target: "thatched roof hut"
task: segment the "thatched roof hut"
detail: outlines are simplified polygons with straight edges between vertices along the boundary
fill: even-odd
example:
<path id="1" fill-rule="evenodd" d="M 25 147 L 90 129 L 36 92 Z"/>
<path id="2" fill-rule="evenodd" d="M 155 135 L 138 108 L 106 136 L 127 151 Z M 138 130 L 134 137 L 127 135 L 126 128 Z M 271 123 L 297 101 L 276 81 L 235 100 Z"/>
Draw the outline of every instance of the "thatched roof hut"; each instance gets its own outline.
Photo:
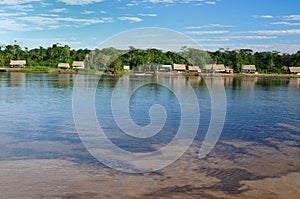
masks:
<path id="1" fill-rule="evenodd" d="M 24 60 L 10 60 L 10 67 L 25 67 L 26 63 L 26 61 Z"/>
<path id="2" fill-rule="evenodd" d="M 166 72 L 170 72 L 172 69 L 172 65 L 163 65 L 159 66 L 158 70 L 159 68 L 159 71 Z"/>
<path id="3" fill-rule="evenodd" d="M 224 64 L 208 64 L 206 65 L 205 65 L 203 69 L 207 72 L 225 72 L 225 68 Z"/>
<path id="4" fill-rule="evenodd" d="M 67 69 L 71 67 L 70 66 L 69 63 L 59 63 L 58 65 L 58 69 L 59 68 Z"/>
<path id="5" fill-rule="evenodd" d="M 228 73 L 234 73 L 234 72 L 233 68 L 227 66 L 226 68 L 225 66 L 225 72 Z"/>
<path id="6" fill-rule="evenodd" d="M 300 73 L 300 67 L 289 67 L 289 72 L 292 74 L 296 74 Z"/>
<path id="7" fill-rule="evenodd" d="M 190 72 L 201 72 L 201 70 L 199 66 L 190 66 L 188 67 Z"/>
<path id="8" fill-rule="evenodd" d="M 80 69 L 84 69 L 85 67 L 85 65 L 83 61 L 74 61 L 72 65 L 74 67 L 72 68 Z"/>
<path id="9" fill-rule="evenodd" d="M 186 69 L 186 65 L 182 64 L 173 64 L 173 69 L 177 71 L 185 71 Z"/>
<path id="10" fill-rule="evenodd" d="M 256 66 L 254 65 L 243 65 L 241 71 L 241 72 L 246 73 L 255 73 L 256 71 Z"/>

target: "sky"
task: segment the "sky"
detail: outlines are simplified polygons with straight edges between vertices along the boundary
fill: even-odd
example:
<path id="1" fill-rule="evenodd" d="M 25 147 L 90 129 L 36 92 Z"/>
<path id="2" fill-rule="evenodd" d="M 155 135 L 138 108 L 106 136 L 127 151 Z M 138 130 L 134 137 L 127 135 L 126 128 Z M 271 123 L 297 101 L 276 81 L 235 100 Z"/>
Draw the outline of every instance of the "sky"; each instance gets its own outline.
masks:
<path id="1" fill-rule="evenodd" d="M 142 0 L 138 1 L 132 0 L 18 0 L 0 0 L 0 45 L 17 44 L 29 48 L 48 47 L 54 44 L 68 45 L 75 49 L 83 48 L 94 49 L 98 44 L 115 35 L 132 29 L 150 27 L 164 28 L 180 32 L 196 41 L 203 50 L 215 51 L 221 48 L 233 50 L 237 49 L 248 48 L 258 51 L 278 51 L 284 53 L 294 53 L 300 50 L 300 0 L 294 0 Z"/>

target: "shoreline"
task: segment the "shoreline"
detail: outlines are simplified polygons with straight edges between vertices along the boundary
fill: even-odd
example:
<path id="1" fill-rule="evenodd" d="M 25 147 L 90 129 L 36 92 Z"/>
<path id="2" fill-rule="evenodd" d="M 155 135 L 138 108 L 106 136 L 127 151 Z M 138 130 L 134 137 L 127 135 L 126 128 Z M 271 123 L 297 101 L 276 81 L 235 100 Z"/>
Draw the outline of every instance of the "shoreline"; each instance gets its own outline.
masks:
<path id="1" fill-rule="evenodd" d="M 157 72 L 159 73 L 155 73 L 155 75 L 160 76 L 187 76 L 185 77 L 196 76 L 209 77 L 214 76 L 229 77 L 242 78 L 246 77 L 247 78 L 300 78 L 300 76 L 295 74 L 254 74 L 236 73 L 232 74 L 218 73 L 213 74 L 207 73 L 186 73 L 166 72 Z M 66 69 L 51 69 L 53 68 L 45 69 L 36 69 L 16 68 L 1 68 L 1 72 L 11 72 L 32 73 L 38 73 L 59 74 L 72 74 L 93 75 L 102 75 L 106 74 L 107 75 L 120 76 L 127 73 L 132 74 L 134 73 L 132 71 L 126 72 L 110 73 L 102 71 L 85 71 L 70 69 L 64 70 Z"/>

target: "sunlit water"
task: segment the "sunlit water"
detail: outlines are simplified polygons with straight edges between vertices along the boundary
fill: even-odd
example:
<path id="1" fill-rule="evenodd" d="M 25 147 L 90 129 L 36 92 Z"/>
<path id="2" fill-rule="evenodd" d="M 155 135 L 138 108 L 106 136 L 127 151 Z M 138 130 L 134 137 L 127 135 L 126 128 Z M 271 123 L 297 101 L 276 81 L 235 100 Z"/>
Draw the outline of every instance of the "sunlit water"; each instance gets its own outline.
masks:
<path id="1" fill-rule="evenodd" d="M 48 74 L 0 73 L 0 161 L 35 159 L 61 159 L 83 164 L 93 164 L 98 165 L 98 170 L 105 167 L 98 162 L 87 151 L 81 142 L 77 133 L 73 119 L 72 110 L 72 102 L 73 84 L 75 75 L 67 74 Z M 300 129 L 300 78 L 283 79 L 243 78 L 225 77 L 224 84 L 227 96 L 223 103 L 227 103 L 226 121 L 218 145 L 207 158 L 219 157 L 224 160 L 232 160 L 243 168 L 250 164 L 244 159 L 239 162 L 239 158 L 243 155 L 251 155 L 250 151 L 255 150 L 255 146 L 268 147 L 275 150 L 261 155 L 267 157 L 269 153 L 276 157 L 277 151 L 280 155 L 289 153 L 289 147 L 294 150 L 288 159 L 288 164 L 294 167 L 281 170 L 299 171 L 299 167 Z M 110 77 L 86 76 L 92 79 L 99 78 L 95 105 L 98 119 L 100 124 L 115 144 L 129 151 L 135 152 L 154 151 L 153 146 L 163 146 L 172 140 L 176 133 L 180 122 L 180 113 L 179 102 L 172 92 L 162 86 L 151 84 L 140 88 L 132 97 L 130 103 L 130 113 L 134 121 L 139 125 L 147 125 L 150 121 L 148 113 L 150 107 L 154 104 L 161 104 L 165 109 L 168 115 L 164 129 L 154 137 L 147 139 L 134 138 L 123 133 L 113 119 L 111 109 L 111 96 L 115 86 L 118 81 L 118 77 Z M 185 78 L 192 86 L 198 98 L 200 111 L 200 124 L 195 143 L 198 148 L 207 131 L 211 115 L 210 107 L 211 105 L 209 93 L 203 78 L 199 77 Z M 202 166 L 192 171 L 226 180 L 222 182 L 236 185 L 240 175 L 242 180 L 257 180 L 264 176 L 280 176 L 282 173 L 262 174 L 247 173 L 239 174 L 234 171 L 229 170 L 224 173 L 220 168 L 206 168 Z M 134 84 L 138 81 L 144 81 L 151 77 L 136 77 L 132 76 L 129 83 Z M 161 78 L 169 78 L 175 85 L 178 77 L 157 77 Z M 225 185 L 222 189 L 229 190 L 236 188 Z M 241 146 L 237 146 L 239 142 L 251 144 Z M 287 151 L 282 150 L 282 144 L 288 144 L 283 148 Z M 256 162 L 258 166 L 266 163 Z M 231 178 L 225 176 L 239 175 Z M 272 165 L 271 159 L 267 164 Z M 182 93 L 186 92 L 183 88 Z"/>

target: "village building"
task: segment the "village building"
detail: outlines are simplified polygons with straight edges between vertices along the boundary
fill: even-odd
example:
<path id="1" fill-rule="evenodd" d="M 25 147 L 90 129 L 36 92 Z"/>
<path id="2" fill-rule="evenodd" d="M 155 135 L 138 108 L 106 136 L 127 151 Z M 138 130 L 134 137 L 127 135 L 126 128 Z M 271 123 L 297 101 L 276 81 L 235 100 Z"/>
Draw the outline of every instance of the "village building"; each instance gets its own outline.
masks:
<path id="1" fill-rule="evenodd" d="M 290 74 L 295 74 L 300 75 L 300 67 L 289 67 L 289 70 Z"/>
<path id="2" fill-rule="evenodd" d="M 26 61 L 24 60 L 11 60 L 10 63 L 10 67 L 13 68 L 21 68 L 25 67 L 26 63 Z"/>
<path id="3" fill-rule="evenodd" d="M 243 73 L 256 73 L 256 66 L 254 65 L 243 65 L 241 71 Z"/>
<path id="4" fill-rule="evenodd" d="M 123 70 L 130 70 L 130 66 L 126 65 L 124 67 L 123 65 Z"/>
<path id="5" fill-rule="evenodd" d="M 189 66 L 188 68 L 190 72 L 195 72 L 200 73 L 201 71 L 201 70 L 199 66 Z"/>
<path id="6" fill-rule="evenodd" d="M 231 74 L 235 73 L 234 72 L 233 68 L 227 66 L 226 68 L 225 66 L 225 72 Z"/>
<path id="7" fill-rule="evenodd" d="M 178 72 L 182 72 L 186 70 L 186 65 L 182 64 L 173 64 L 173 70 L 177 71 Z"/>
<path id="8" fill-rule="evenodd" d="M 65 69 L 69 69 L 70 67 L 69 63 L 59 63 L 58 66 L 58 68 Z"/>
<path id="9" fill-rule="evenodd" d="M 157 69 L 161 72 L 170 72 L 172 69 L 172 65 L 162 65 Z"/>
<path id="10" fill-rule="evenodd" d="M 205 65 L 203 69 L 205 71 L 203 72 L 212 73 L 224 73 L 226 70 L 224 65 L 222 64 L 209 64 Z"/>
<path id="11" fill-rule="evenodd" d="M 83 61 L 74 61 L 72 65 L 73 68 L 76 69 L 84 69 L 85 67 L 85 65 Z"/>

